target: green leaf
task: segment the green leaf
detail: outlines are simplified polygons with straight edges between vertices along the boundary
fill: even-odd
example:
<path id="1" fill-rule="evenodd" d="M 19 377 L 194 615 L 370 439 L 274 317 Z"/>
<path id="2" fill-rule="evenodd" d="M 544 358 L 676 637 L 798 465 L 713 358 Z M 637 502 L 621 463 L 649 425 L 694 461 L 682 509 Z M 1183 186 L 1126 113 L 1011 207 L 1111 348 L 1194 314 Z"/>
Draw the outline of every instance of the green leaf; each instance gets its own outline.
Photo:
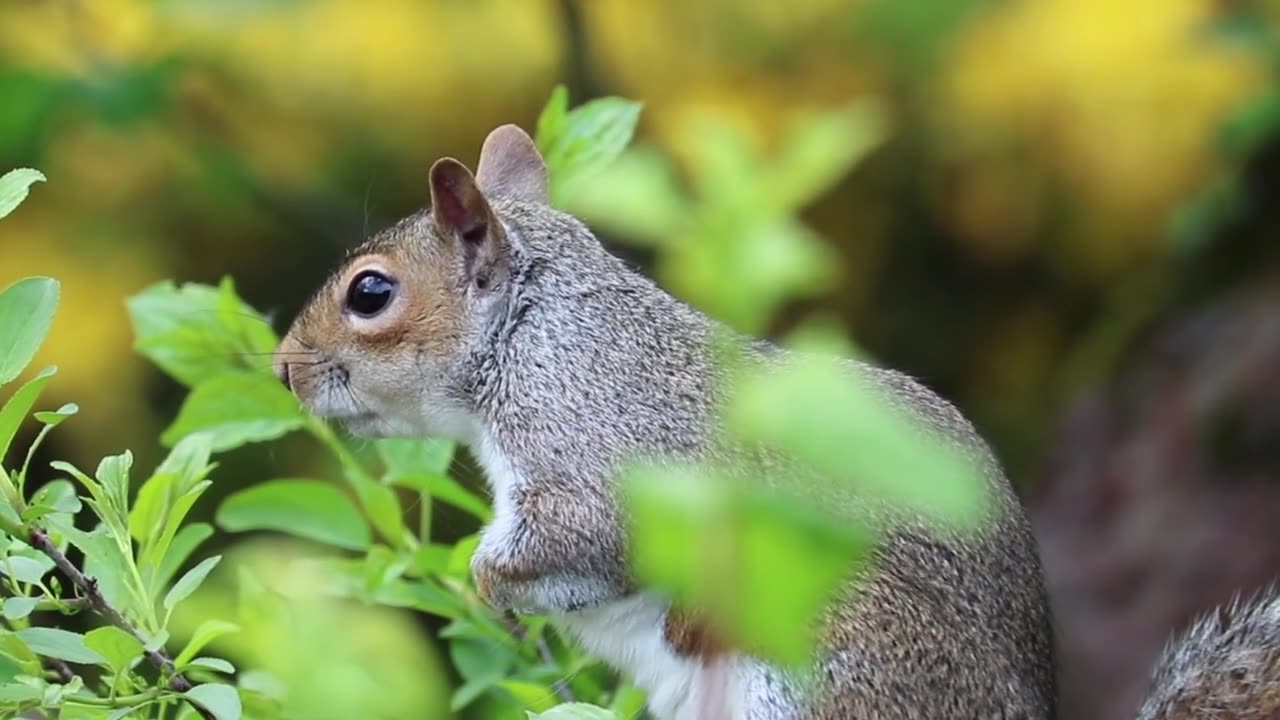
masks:
<path id="1" fill-rule="evenodd" d="M 413 489 L 428 493 L 432 498 L 441 500 L 469 513 L 482 520 L 487 520 L 492 516 L 492 512 L 488 502 L 465 488 L 452 478 L 441 474 L 410 474 L 393 476 L 392 482 L 396 485 Z"/>
<path id="2" fill-rule="evenodd" d="M 371 523 L 387 541 L 398 547 L 405 547 L 409 534 L 403 522 L 402 509 L 397 496 L 391 488 L 377 483 L 361 475 L 348 475 L 350 480 Z"/>
<path id="3" fill-rule="evenodd" d="M 206 523 L 192 523 L 181 528 L 170 543 L 157 568 L 153 577 L 156 587 L 165 587 L 183 564 L 198 547 L 213 534 L 213 527 Z"/>
<path id="4" fill-rule="evenodd" d="M 198 483 L 206 478 L 213 466 L 210 462 L 213 445 L 211 436 L 197 433 L 186 437 L 176 444 L 156 470 L 156 474 L 171 474 L 177 479 L 176 488 L 179 493 L 187 492 Z"/>
<path id="5" fill-rule="evenodd" d="M 562 87 L 557 89 L 539 121 L 536 143 L 548 166 L 553 204 L 561 205 L 572 190 L 605 168 L 624 150 L 631 139 L 642 107 L 641 103 L 616 97 L 606 97 L 594 99 L 575 108 L 566 114 L 563 109 L 567 99 Z"/>
<path id="6" fill-rule="evenodd" d="M 512 695 L 516 701 L 522 705 L 525 710 L 540 712 L 549 710 L 556 705 L 557 697 L 555 690 L 547 685 L 516 680 L 508 680 L 498 684 L 498 686 Z"/>
<path id="7" fill-rule="evenodd" d="M 241 700 L 235 688 L 229 685 L 217 684 L 203 684 L 192 688 L 184 693 L 186 697 L 202 706 L 211 712 L 217 720 L 239 720 L 242 712 Z"/>
<path id="8" fill-rule="evenodd" d="M 568 117 L 568 111 L 569 97 L 567 88 L 562 84 L 558 84 L 553 90 L 538 119 L 535 133 L 536 143 L 541 151 L 557 139 L 564 135 Z"/>
<path id="9" fill-rule="evenodd" d="M 6 384 L 18 376 L 25 368 L 46 337 L 59 301 L 60 285 L 55 279 L 44 277 L 30 277 L 17 281 L 0 292 L 0 385 Z"/>
<path id="10" fill-rule="evenodd" d="M 226 372 L 249 370 L 269 376 L 270 356 L 278 341 L 267 320 L 259 313 L 236 296 L 230 280 L 226 278 L 220 288 L 188 283 L 180 288 L 168 281 L 151 286 L 128 300 L 128 311 L 136 335 L 135 348 L 182 384 L 192 386 Z"/>
<path id="11" fill-rule="evenodd" d="M 318 481 L 295 479 L 281 479 L 267 482 L 233 494 L 224 501 L 216 515 L 217 525 L 233 533 L 251 530 L 275 530 L 346 549 L 361 550 L 368 548 L 371 541 L 369 528 L 350 500 L 331 484 Z"/>
<path id="12" fill-rule="evenodd" d="M 44 575 L 54 567 L 53 561 L 42 555 L 37 557 L 29 557 L 18 555 L 12 555 L 0 561 L 0 573 L 7 575 L 20 582 L 33 584 L 41 581 Z"/>
<path id="13" fill-rule="evenodd" d="M 4 458 L 15 435 L 44 388 L 56 372 L 56 368 L 50 367 L 44 369 L 15 392 L 0 410 L 0 461 Z"/>
<path id="14" fill-rule="evenodd" d="M 528 713 L 528 719 L 533 720 L 618 720 L 619 716 L 612 712 L 600 707 L 583 703 L 567 703 L 555 707 L 548 711 L 540 714 Z"/>
<path id="15" fill-rule="evenodd" d="M 224 373 L 245 370 L 266 374 L 270 373 L 270 355 L 278 342 L 267 319 L 236 296 L 229 277 L 217 288 L 191 282 L 179 288 L 167 281 L 150 287 L 128 300 L 129 317 L 132 321 L 136 349 L 180 383 L 191 386 Z"/>
<path id="16" fill-rule="evenodd" d="M 104 626 L 91 631 L 86 634 L 84 640 L 85 646 L 103 657 L 111 669 L 117 672 L 128 669 L 133 661 L 143 654 L 144 650 L 143 644 L 130 634 L 122 629 L 112 626 Z"/>
<path id="17" fill-rule="evenodd" d="M 221 375 L 200 383 L 186 399 L 175 422 L 161 436 L 161 441 L 170 446 L 186 436 L 199 432 L 208 433 L 214 451 L 224 451 L 251 442 L 273 440 L 304 425 L 305 417 L 295 397 L 271 375 L 236 372 Z"/>
<path id="18" fill-rule="evenodd" d="M 127 522 L 126 514 L 128 506 L 129 484 L 129 473 L 132 466 L 133 458 L 131 451 L 126 451 L 118 455 L 105 457 L 100 463 L 95 473 L 95 477 L 99 481 L 105 497 L 110 498 L 110 507 L 117 514 L 113 519 L 118 525 L 123 527 Z"/>
<path id="19" fill-rule="evenodd" d="M 80 664 L 102 664 L 106 662 L 105 658 L 85 645 L 85 636 L 80 634 L 54 628 L 33 627 L 17 631 L 16 635 L 23 641 L 30 650 L 38 655 Z"/>
<path id="20" fill-rule="evenodd" d="M 227 674 L 235 674 L 235 668 L 233 664 L 221 658 L 205 657 L 197 657 L 186 663 L 185 667 L 197 667 L 204 668 Z"/>
<path id="21" fill-rule="evenodd" d="M 517 658 L 511 650 L 495 641 L 488 639 L 457 639 L 450 643 L 450 655 L 454 666 L 463 678 L 470 681 L 483 681 L 493 684 L 500 680 Z"/>
<path id="22" fill-rule="evenodd" d="M 398 476 L 416 474 L 445 474 L 453 461 L 456 445 L 453 441 L 437 438 L 416 439 L 392 438 L 377 440 L 376 445 L 379 455 L 387 467 L 387 475 Z"/>
<path id="23" fill-rule="evenodd" d="M 8 620 L 20 620 L 28 616 L 34 609 L 38 602 L 38 598 L 26 597 L 12 597 L 5 599 L 3 605 L 3 616 Z"/>
<path id="24" fill-rule="evenodd" d="M 67 403 L 55 411 L 48 411 L 36 412 L 34 416 L 36 420 L 50 427 L 55 427 L 59 425 L 68 418 L 78 413 L 79 407 L 73 403 Z"/>
<path id="25" fill-rule="evenodd" d="M 175 476 L 169 473 L 155 475 L 148 479 L 139 490 L 129 514 L 128 523 L 130 533 L 134 540 L 141 542 L 156 537 L 161 533 L 166 514 L 172 499 Z"/>
<path id="26" fill-rule="evenodd" d="M 76 547 L 82 551 L 85 557 L 84 572 L 96 580 L 100 591 L 111 605 L 128 613 L 137 604 L 122 583 L 131 575 L 129 560 L 123 554 L 121 548 L 105 525 L 100 525 L 91 532 L 83 532 L 67 522 L 55 522 L 50 523 Z"/>
<path id="27" fill-rule="evenodd" d="M 222 556 L 214 556 L 204 560 L 190 570 L 172 587 L 163 600 L 163 606 L 167 611 L 171 611 L 180 602 L 192 594 L 200 585 L 220 560 Z"/>
<path id="28" fill-rule="evenodd" d="M 222 620 L 206 620 L 197 627 L 187 645 L 178 655 L 174 661 L 176 665 L 182 666 L 188 663 L 208 644 L 219 637 L 240 631 L 239 626 Z"/>
<path id="29" fill-rule="evenodd" d="M 41 172 L 28 168 L 21 168 L 9 171 L 0 177 L 0 218 L 7 217 L 28 195 L 30 186 L 36 182 L 43 182 L 47 179 Z"/>
<path id="30" fill-rule="evenodd" d="M 23 522 L 30 522 L 54 513 L 60 513 L 64 515 L 73 515 L 82 509 L 82 503 L 76 495 L 74 486 L 69 482 L 63 479 L 58 479 L 47 483 L 37 490 L 23 514 Z"/>

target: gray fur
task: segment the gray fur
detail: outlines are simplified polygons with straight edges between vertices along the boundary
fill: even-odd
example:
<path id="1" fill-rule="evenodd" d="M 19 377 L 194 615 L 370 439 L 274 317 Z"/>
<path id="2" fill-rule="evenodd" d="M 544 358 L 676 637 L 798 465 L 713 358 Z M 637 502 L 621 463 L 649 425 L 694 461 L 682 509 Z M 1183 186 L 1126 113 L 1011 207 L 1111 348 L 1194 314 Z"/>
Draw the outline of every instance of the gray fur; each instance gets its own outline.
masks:
<path id="1" fill-rule="evenodd" d="M 1246 602 L 1238 598 L 1200 618 L 1182 635 L 1165 649 L 1152 674 L 1152 690 L 1138 713 L 1137 720 L 1273 720 L 1280 717 L 1280 596 L 1271 589 Z"/>

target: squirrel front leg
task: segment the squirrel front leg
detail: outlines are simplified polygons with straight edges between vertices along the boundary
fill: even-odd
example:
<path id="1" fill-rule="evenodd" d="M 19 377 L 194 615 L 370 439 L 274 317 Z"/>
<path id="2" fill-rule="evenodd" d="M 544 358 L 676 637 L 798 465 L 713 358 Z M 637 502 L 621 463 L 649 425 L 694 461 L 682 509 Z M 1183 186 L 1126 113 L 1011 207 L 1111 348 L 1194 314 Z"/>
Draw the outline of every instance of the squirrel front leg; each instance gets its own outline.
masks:
<path id="1" fill-rule="evenodd" d="M 494 521 L 482 530 L 481 539 L 471 561 L 471 569 L 479 595 L 494 608 L 537 613 L 561 613 L 598 605 L 626 594 L 631 589 L 626 570 L 620 522 L 612 502 L 601 493 L 563 492 L 557 487 L 535 487 L 508 488 L 505 497 L 496 497 Z"/>

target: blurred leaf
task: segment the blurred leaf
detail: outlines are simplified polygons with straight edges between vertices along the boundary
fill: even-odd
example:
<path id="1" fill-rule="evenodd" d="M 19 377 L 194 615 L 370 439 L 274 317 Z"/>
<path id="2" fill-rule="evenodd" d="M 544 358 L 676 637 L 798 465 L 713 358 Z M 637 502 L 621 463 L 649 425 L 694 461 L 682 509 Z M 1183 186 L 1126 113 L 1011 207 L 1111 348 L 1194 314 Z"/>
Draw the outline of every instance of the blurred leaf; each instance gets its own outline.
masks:
<path id="1" fill-rule="evenodd" d="M 483 520 L 490 519 L 492 512 L 488 502 L 466 489 L 449 476 L 437 474 L 410 474 L 395 476 L 392 481 L 394 484 L 428 493 L 433 498 L 446 502 Z"/>
<path id="2" fill-rule="evenodd" d="M 453 640 L 450 644 L 450 655 L 455 668 L 466 682 L 455 690 L 450 700 L 450 709 L 457 712 L 471 704 L 477 697 L 501 681 L 517 658 L 513 651 L 488 638 L 462 638 Z"/>
<path id="3" fill-rule="evenodd" d="M 540 714 L 529 713 L 527 717 L 531 720 L 618 720 L 620 716 L 611 711 L 597 706 L 581 703 L 565 703 Z"/>
<path id="4" fill-rule="evenodd" d="M 195 701 L 213 713 L 217 720 L 239 720 L 242 712 L 241 700 L 235 688 L 229 685 L 215 684 L 203 684 L 192 688 L 183 694 L 188 698 Z"/>
<path id="5" fill-rule="evenodd" d="M 38 602 L 38 598 L 28 597 L 9 597 L 4 600 L 3 607 L 3 615 L 6 620 L 20 620 L 28 616 L 34 609 Z"/>
<path id="6" fill-rule="evenodd" d="M 554 92 L 538 123 L 536 143 L 548 167 L 553 205 L 562 206 L 569 193 L 610 164 L 626 147 L 631 140 L 642 107 L 641 103 L 616 97 L 595 98 L 565 113 L 568 95 L 561 85 Z"/>
<path id="7" fill-rule="evenodd" d="M 362 475 L 349 474 L 348 478 L 356 492 L 361 504 L 371 523 L 386 540 L 397 547 L 406 547 L 409 543 L 409 534 L 404 524 L 400 502 L 393 490 Z"/>
<path id="8" fill-rule="evenodd" d="M 237 297 L 228 278 L 220 288 L 188 283 L 180 288 L 168 281 L 154 285 L 129 299 L 127 306 L 136 337 L 135 348 L 181 384 L 192 386 L 226 372 L 250 370 L 270 376 L 270 356 L 277 344 L 276 336 L 265 318 Z"/>
<path id="9" fill-rule="evenodd" d="M 206 657 L 197 657 L 186 663 L 186 667 L 199 667 L 208 669 L 225 674 L 234 674 L 236 671 L 234 664 L 220 658 Z"/>
<path id="10" fill-rule="evenodd" d="M 166 586 L 182 565 L 198 547 L 202 543 L 213 534 L 213 528 L 206 523 L 193 523 L 184 526 L 178 531 L 165 552 L 153 577 L 153 581 L 158 588 Z"/>
<path id="11" fill-rule="evenodd" d="M 189 596 L 202 584 L 207 576 L 221 559 L 221 556 L 213 556 L 202 561 L 190 570 L 179 579 L 164 597 L 163 606 L 167 611 L 171 611 L 176 605 Z"/>
<path id="12" fill-rule="evenodd" d="M 34 183 L 46 181 L 46 177 L 36 169 L 22 168 L 9 171 L 0 177 L 0 218 L 6 217 L 28 196 L 30 186 Z"/>
<path id="13" fill-rule="evenodd" d="M 222 636 L 239 632 L 240 628 L 235 624 L 221 620 L 212 619 L 203 621 L 193 633 L 191 638 L 186 646 L 177 656 L 174 661 L 176 665 L 181 666 L 187 664 L 205 647 L 211 642 Z"/>
<path id="14" fill-rule="evenodd" d="M 0 292 L 0 385 L 10 382 L 24 370 L 47 335 L 59 301 L 60 285 L 55 279 L 43 277 L 28 277 L 13 283 Z"/>
<path id="15" fill-rule="evenodd" d="M 235 372 L 220 375 L 198 384 L 185 401 L 176 420 L 161 436 L 162 443 L 172 445 L 185 436 L 198 432 L 209 433 L 214 451 L 224 451 L 248 443 L 275 439 L 304 425 L 305 417 L 295 397 L 281 384 L 270 375 Z"/>
<path id="16" fill-rule="evenodd" d="M 23 421 L 45 387 L 56 372 L 56 368 L 50 367 L 44 369 L 18 389 L 0 409 L 0 461 L 4 458 L 12 441 Z"/>
<path id="17" fill-rule="evenodd" d="M 886 132 L 886 120 L 880 107 L 861 101 L 842 110 L 808 116 L 790 132 L 785 146 L 764 179 L 764 198 L 774 213 L 791 213 L 801 209 L 818 198 L 849 173 L 856 164 L 881 142 Z"/>
<path id="18" fill-rule="evenodd" d="M 541 712 L 549 710 L 557 704 L 557 696 L 554 689 L 546 685 L 516 680 L 506 680 L 497 685 L 510 694 L 526 711 Z"/>
<path id="19" fill-rule="evenodd" d="M 445 474 L 453 461 L 456 444 L 452 441 L 436 438 L 415 439 L 393 438 L 377 440 L 376 445 L 379 455 L 385 464 L 389 475 L 394 476 L 420 473 L 433 474 Z"/>
<path id="20" fill-rule="evenodd" d="M 59 659 L 80 664 L 104 664 L 106 659 L 85 645 L 85 635 L 54 628 L 33 627 L 17 631 L 17 635 L 30 650 L 40 656 Z"/>
<path id="21" fill-rule="evenodd" d="M 129 668 L 132 661 L 142 655 L 144 650 L 143 644 L 130 634 L 114 626 L 104 626 L 88 632 L 85 636 L 84 643 L 87 648 L 99 654 L 104 658 L 111 669 L 118 672 Z"/>
<path id="22" fill-rule="evenodd" d="M 683 227 L 691 220 L 689 203 L 681 195 L 670 165 L 664 157 L 652 148 L 635 148 L 624 153 L 590 182 L 578 186 L 568 204 L 570 210 L 595 226 L 648 245 L 659 246 L 675 242 Z"/>
<path id="23" fill-rule="evenodd" d="M 634 561 L 637 573 L 644 581 L 669 590 L 712 622 L 715 630 L 756 653 L 785 664 L 799 666 L 811 659 L 815 621 L 842 581 L 852 573 L 867 546 L 867 536 L 844 518 L 826 516 L 817 504 L 804 504 L 743 482 L 732 482 L 705 468 L 640 467 L 627 474 L 626 487 L 634 541 Z"/>
<path id="24" fill-rule="evenodd" d="M 223 529 L 233 532 L 267 529 L 283 532 L 346 549 L 361 550 L 368 548 L 371 541 L 369 528 L 350 500 L 331 484 L 318 481 L 294 479 L 282 479 L 267 482 L 233 494 L 224 501 L 217 511 L 216 522 Z"/>
<path id="25" fill-rule="evenodd" d="M 820 474 L 831 492 L 848 493 L 865 500 L 881 501 L 953 527 L 973 527 L 985 514 L 985 459 L 962 446 L 962 442 L 926 424 L 926 418 L 905 412 L 890 394 L 904 392 L 899 386 L 908 379 L 865 367 L 859 369 L 843 361 L 813 356 L 795 356 L 780 367 L 755 369 L 742 373 L 735 382 L 726 416 L 730 427 L 743 439 L 782 451 Z"/>

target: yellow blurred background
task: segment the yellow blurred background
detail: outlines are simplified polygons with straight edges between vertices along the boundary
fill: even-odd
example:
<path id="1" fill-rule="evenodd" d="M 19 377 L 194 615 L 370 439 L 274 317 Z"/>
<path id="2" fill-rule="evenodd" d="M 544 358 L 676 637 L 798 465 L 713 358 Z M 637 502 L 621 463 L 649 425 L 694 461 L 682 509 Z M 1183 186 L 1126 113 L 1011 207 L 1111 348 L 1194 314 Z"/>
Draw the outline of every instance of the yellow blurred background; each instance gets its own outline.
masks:
<path id="1" fill-rule="evenodd" d="M 688 118 L 709 111 L 738 124 L 761 149 L 775 146 L 788 123 L 812 110 L 870 97 L 888 108 L 888 142 L 805 213 L 805 219 L 838 253 L 840 285 L 811 304 L 844 323 L 863 347 L 957 400 L 991 439 L 1030 498 L 1047 497 L 1079 403 L 1116 401 L 1137 384 L 1162 328 L 1267 281 L 1276 268 L 1276 219 L 1267 196 L 1276 174 L 1278 2 L 1216 0 L 682 0 L 0 0 L 0 170 L 31 165 L 49 177 L 0 228 L 0 286 L 29 274 L 50 274 L 63 282 L 63 303 L 39 360 L 62 368 L 48 402 L 77 401 L 83 415 L 63 428 L 53 451 L 84 466 L 125 447 L 154 461 L 157 432 L 171 421 L 180 391 L 134 353 L 123 299 L 158 279 L 212 282 L 231 274 L 243 296 L 284 324 L 347 246 L 426 203 L 426 167 L 444 153 L 472 162 L 488 129 L 507 121 L 531 128 L 554 84 L 565 81 L 575 102 L 610 93 L 644 101 L 639 138 L 682 159 Z M 1099 699 L 1076 700 L 1081 717 L 1112 717 L 1133 689 L 1124 685 Z M 1214 378 L 1260 404 L 1280 385 L 1227 372 Z M 1152 619 L 1152 638 L 1187 614 L 1199 597 Z M 1088 524 L 1051 518 L 1040 522 L 1068 540 Z M 1280 486 L 1280 461 L 1272 453 L 1255 475 Z M 1280 571 L 1272 553 L 1240 576 Z M 271 472 L 255 459 L 242 465 L 247 483 Z M 1064 579 L 1057 592 L 1095 598 Z M 1111 406 L 1120 425 L 1142 413 Z M 1128 438 L 1128 424 L 1098 431 Z"/>

